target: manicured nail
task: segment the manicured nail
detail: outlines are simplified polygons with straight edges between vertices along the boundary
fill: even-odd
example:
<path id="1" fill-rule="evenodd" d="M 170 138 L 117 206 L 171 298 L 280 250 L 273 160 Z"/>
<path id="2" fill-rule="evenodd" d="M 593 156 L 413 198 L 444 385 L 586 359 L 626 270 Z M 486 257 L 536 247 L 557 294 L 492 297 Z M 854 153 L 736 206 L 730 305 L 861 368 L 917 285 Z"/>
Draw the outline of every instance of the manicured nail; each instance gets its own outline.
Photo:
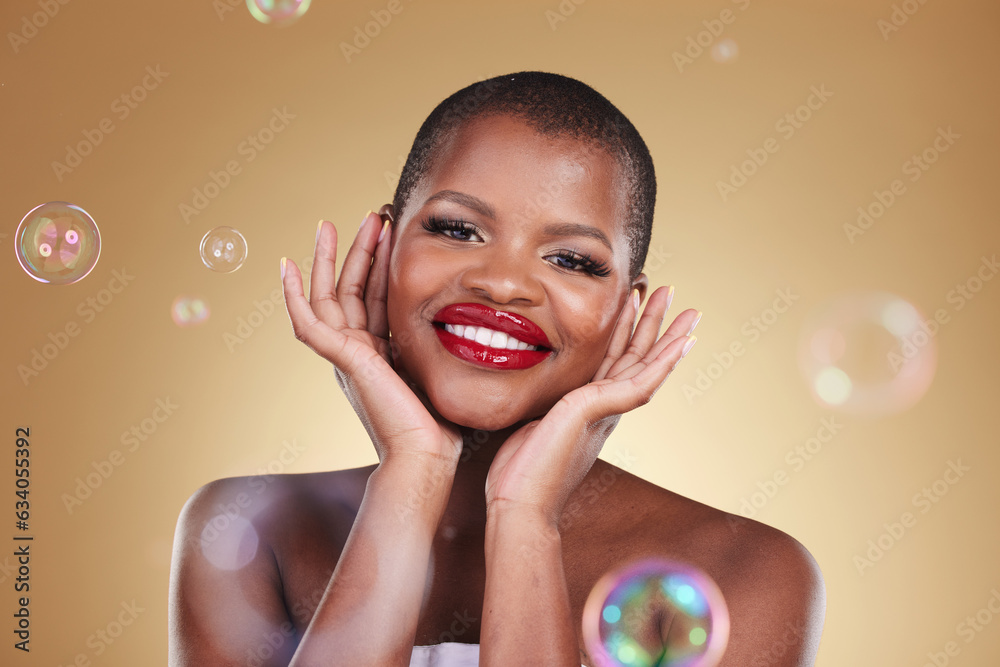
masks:
<path id="1" fill-rule="evenodd" d="M 373 212 L 372 210 L 369 210 L 364 217 L 361 224 L 359 228 L 359 233 L 364 228 L 366 223 Z"/>
<path id="2" fill-rule="evenodd" d="M 698 311 L 698 315 L 690 327 L 686 335 L 690 336 L 693 332 L 699 323 L 703 315 L 702 311 Z"/>
<path id="3" fill-rule="evenodd" d="M 325 220 L 320 220 L 318 223 L 316 233 L 316 243 L 318 243 L 322 229 L 324 221 Z"/>
<path id="4" fill-rule="evenodd" d="M 667 298 L 666 309 L 669 309 L 673 299 L 675 291 L 675 288 L 672 284 L 669 288 Z"/>
<path id="5" fill-rule="evenodd" d="M 635 310 L 637 314 L 640 306 L 640 297 L 638 289 L 633 289 L 632 293 L 634 310 Z"/>
<path id="6" fill-rule="evenodd" d="M 287 258 L 286 257 L 282 257 L 280 261 L 280 270 L 282 280 L 285 277 L 286 267 Z"/>
<path id="7" fill-rule="evenodd" d="M 691 336 L 685 344 L 682 349 L 681 356 L 682 359 L 687 355 L 694 346 L 697 341 L 697 337 Z"/>
<path id="8" fill-rule="evenodd" d="M 385 223 L 383 223 L 382 229 L 379 235 L 378 240 L 377 242 L 381 242 L 386 233 L 389 228 L 390 224 L 387 220 Z"/>

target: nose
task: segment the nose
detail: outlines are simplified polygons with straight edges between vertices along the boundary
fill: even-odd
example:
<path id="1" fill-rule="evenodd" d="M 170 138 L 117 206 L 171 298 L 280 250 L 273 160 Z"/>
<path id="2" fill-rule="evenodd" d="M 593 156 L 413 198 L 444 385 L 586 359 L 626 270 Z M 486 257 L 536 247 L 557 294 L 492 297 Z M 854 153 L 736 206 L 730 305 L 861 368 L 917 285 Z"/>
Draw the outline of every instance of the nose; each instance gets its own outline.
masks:
<path id="1" fill-rule="evenodd" d="M 533 258 L 523 250 L 511 250 L 500 252 L 494 248 L 489 252 L 481 252 L 462 274 L 461 283 L 464 288 L 479 297 L 500 304 L 531 305 L 540 303 L 544 295 L 544 291 L 536 273 L 538 268 L 533 265 Z"/>

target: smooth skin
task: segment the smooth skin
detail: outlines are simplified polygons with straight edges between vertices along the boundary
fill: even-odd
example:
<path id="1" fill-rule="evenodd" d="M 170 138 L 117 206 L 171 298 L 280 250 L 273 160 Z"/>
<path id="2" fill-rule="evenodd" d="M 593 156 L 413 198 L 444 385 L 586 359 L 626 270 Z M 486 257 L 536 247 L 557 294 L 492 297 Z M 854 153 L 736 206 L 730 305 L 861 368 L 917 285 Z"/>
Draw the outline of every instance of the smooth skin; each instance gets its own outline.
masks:
<path id="1" fill-rule="evenodd" d="M 335 472 L 219 480 L 203 487 L 188 501 L 179 520 L 171 578 L 170 665 L 404 665 L 414 646 L 451 641 L 481 643 L 480 665 L 591 665 L 579 631 L 585 598 L 600 576 L 639 557 L 659 556 L 691 562 L 714 578 L 727 600 L 733 628 L 723 667 L 812 665 L 826 608 L 821 574 L 807 550 L 781 531 L 716 510 L 664 490 L 596 457 L 622 414 L 647 403 L 692 344 L 699 312 L 686 309 L 659 335 L 673 289 L 657 288 L 639 312 L 648 287 L 645 275 L 629 280 L 628 248 L 617 168 L 610 156 L 571 139 L 546 139 L 518 120 L 501 116 L 467 122 L 442 149 L 399 220 L 384 228 L 376 214 L 366 215 L 336 280 L 337 233 L 332 223 L 320 223 L 308 301 L 295 263 L 282 261 L 282 281 L 294 335 L 335 367 L 337 379 L 365 427 L 380 461 L 375 466 Z M 437 339 L 432 318 L 445 304 L 475 302 L 528 317 L 545 331 L 554 351 L 530 369 L 503 371 L 478 367 L 451 355 Z M 424 226 L 430 216 L 464 221 L 462 230 L 429 230 Z M 227 510 L 240 509 L 220 539 L 206 541 L 207 525 L 220 526 Z M 604 265 L 608 275 L 588 273 L 578 260 L 584 254 Z M 646 630 L 654 645 L 670 628 L 668 618 Z M 236 554 L 235 564 L 221 567 L 219 553 Z"/>

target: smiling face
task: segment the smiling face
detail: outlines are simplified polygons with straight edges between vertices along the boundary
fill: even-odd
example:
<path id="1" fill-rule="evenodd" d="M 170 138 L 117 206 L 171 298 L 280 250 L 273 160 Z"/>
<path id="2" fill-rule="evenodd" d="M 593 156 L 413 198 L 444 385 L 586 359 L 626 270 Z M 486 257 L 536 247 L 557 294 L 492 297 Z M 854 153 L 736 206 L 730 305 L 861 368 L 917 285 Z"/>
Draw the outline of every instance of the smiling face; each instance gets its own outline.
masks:
<path id="1" fill-rule="evenodd" d="M 629 248 L 624 226 L 626 218 L 616 162 L 605 152 L 573 139 L 544 137 L 516 117 L 492 116 L 468 121 L 439 148 L 434 164 L 415 190 L 393 231 L 388 290 L 388 319 L 393 338 L 400 346 L 396 366 L 422 388 L 443 418 L 463 426 L 493 431 L 544 414 L 566 393 L 589 382 L 602 361 L 632 285 L 629 274 Z"/>

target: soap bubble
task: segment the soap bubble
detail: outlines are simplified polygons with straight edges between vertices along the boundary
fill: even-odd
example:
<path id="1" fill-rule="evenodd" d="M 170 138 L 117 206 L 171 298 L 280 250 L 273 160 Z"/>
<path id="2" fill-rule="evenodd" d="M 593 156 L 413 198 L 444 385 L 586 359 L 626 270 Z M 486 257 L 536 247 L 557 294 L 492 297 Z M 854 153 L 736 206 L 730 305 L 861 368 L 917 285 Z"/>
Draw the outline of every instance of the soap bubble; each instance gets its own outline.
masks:
<path id="1" fill-rule="evenodd" d="M 99 258 L 101 243 L 99 230 L 92 217 L 80 207 L 64 202 L 49 202 L 36 207 L 26 214 L 17 228 L 15 247 L 16 256 L 23 270 L 34 279 L 48 284 L 70 284 L 81 280 L 93 270 Z"/>
<path id="2" fill-rule="evenodd" d="M 199 297 L 194 297 L 181 295 L 174 300 L 171 307 L 171 316 L 175 324 L 182 327 L 189 326 L 193 326 L 204 323 L 210 315 L 210 310 L 205 300 Z"/>
<path id="3" fill-rule="evenodd" d="M 733 61 L 737 58 L 739 51 L 737 43 L 733 40 L 729 38 L 725 38 L 715 43 L 711 48 L 710 53 L 713 60 L 720 63 L 728 63 Z"/>
<path id="4" fill-rule="evenodd" d="M 203 262 L 208 268 L 221 273 L 231 273 L 240 268 L 247 256 L 247 244 L 241 233 L 233 228 L 225 226 L 219 226 L 207 232 L 200 242 L 200 254 Z"/>
<path id="5" fill-rule="evenodd" d="M 700 570 L 684 563 L 663 559 L 646 559 L 605 575 L 595 585 L 586 602 L 583 615 L 583 636 L 589 654 L 600 667 L 714 667 L 722 658 L 729 637 L 729 615 L 723 596 L 714 582 Z"/>
<path id="6" fill-rule="evenodd" d="M 914 406 L 927 391 L 934 377 L 937 358 L 936 335 L 941 324 L 933 319 L 926 319 L 914 306 L 898 296 L 883 292 L 862 292 L 842 295 L 817 308 L 804 324 L 799 342 L 798 356 L 800 369 L 816 401 L 822 406 L 847 413 L 862 415 L 882 415 L 900 412 Z"/>
<path id="7" fill-rule="evenodd" d="M 251 14 L 255 19 L 264 24 L 287 25 L 299 19 L 309 8 L 311 0 L 247 0 L 247 6 Z"/>

